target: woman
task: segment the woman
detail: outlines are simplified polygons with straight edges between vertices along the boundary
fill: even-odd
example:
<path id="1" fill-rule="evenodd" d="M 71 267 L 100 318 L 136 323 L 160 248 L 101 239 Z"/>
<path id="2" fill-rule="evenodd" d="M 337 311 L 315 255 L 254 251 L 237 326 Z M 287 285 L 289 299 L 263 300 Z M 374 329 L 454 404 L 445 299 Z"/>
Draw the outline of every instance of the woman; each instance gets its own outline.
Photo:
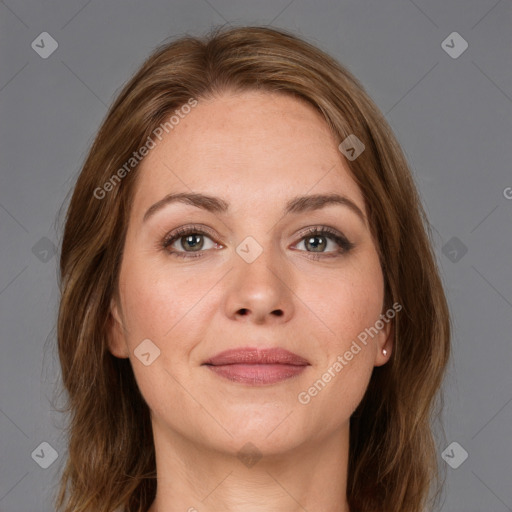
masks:
<path id="1" fill-rule="evenodd" d="M 56 502 L 58 511 L 260 511 L 419 512 L 435 505 L 441 489 L 431 420 L 441 402 L 440 388 L 450 352 L 449 312 L 431 245 L 429 226 L 405 158 L 387 122 L 357 80 L 329 55 L 285 31 L 256 27 L 218 29 L 203 40 L 187 36 L 157 49 L 120 93 L 105 119 L 78 178 L 68 211 L 62 246 L 58 344 L 64 386 L 69 398 L 69 453 Z"/>

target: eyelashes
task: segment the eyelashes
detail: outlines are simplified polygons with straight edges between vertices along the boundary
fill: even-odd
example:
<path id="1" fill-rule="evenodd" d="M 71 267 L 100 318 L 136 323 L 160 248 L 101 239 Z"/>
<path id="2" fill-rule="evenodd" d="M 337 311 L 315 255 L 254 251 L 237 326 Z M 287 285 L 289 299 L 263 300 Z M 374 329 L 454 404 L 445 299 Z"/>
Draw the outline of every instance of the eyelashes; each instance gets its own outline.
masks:
<path id="1" fill-rule="evenodd" d="M 193 252 L 182 251 L 178 251 L 169 248 L 176 241 L 192 235 L 207 236 L 213 239 L 215 235 L 204 227 L 188 226 L 190 227 L 183 227 L 179 228 L 165 236 L 161 244 L 161 248 L 165 250 L 169 253 L 174 256 L 185 258 L 194 258 L 201 257 L 205 251 L 201 250 L 191 251 Z M 214 245 L 221 247 L 219 243 Z M 197 243 L 197 236 L 196 241 Z"/>
<path id="2" fill-rule="evenodd" d="M 215 241 L 215 234 L 209 229 L 203 226 L 192 225 L 181 227 L 167 234 L 159 244 L 159 248 L 173 256 L 186 259 L 202 257 L 211 249 L 218 249 L 224 247 Z M 299 240 L 293 245 L 304 244 L 312 244 L 313 248 L 328 248 L 329 242 L 318 243 L 318 240 L 325 239 L 335 243 L 338 247 L 337 250 L 325 252 L 317 251 L 299 250 L 307 254 L 311 259 L 316 260 L 343 256 L 354 248 L 355 244 L 351 242 L 342 234 L 336 230 L 327 226 L 313 226 L 299 233 Z M 205 249 L 202 239 L 205 236 L 211 239 L 213 243 L 213 247 Z M 188 248 L 192 251 L 182 250 L 177 250 L 171 247 L 176 241 L 181 241 L 181 249 Z"/>

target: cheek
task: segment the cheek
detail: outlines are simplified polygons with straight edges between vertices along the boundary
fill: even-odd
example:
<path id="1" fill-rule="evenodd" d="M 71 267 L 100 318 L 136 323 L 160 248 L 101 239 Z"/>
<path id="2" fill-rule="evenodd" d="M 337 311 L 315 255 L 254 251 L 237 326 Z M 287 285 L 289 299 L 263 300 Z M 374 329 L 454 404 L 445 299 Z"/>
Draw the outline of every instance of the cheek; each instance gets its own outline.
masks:
<path id="1" fill-rule="evenodd" d="M 341 420 L 346 420 L 356 408 L 362 399 L 369 383 L 374 368 L 376 344 L 373 338 L 365 334 L 365 330 L 375 325 L 382 310 L 384 279 L 376 253 L 367 258 L 356 263 L 337 281 L 338 285 L 331 285 L 324 296 L 317 295 L 319 315 L 332 332 L 325 338 L 327 359 L 312 380 L 310 388 L 303 397 L 310 401 L 311 414 L 322 414 L 323 410 L 328 409 L 337 411 L 325 425 L 326 430 Z"/>
<path id="2" fill-rule="evenodd" d="M 137 384 L 144 398 L 152 410 L 162 412 L 169 409 L 169 397 L 172 397 L 172 402 L 177 409 L 191 408 L 178 382 L 185 381 L 189 378 L 187 366 L 183 364 L 193 346 L 194 333 L 190 328 L 192 315 L 197 313 L 197 305 L 211 285 L 195 279 L 192 275 L 184 276 L 175 272 L 171 275 L 163 265 L 158 268 L 149 262 L 134 257 L 126 260 L 121 270 L 120 285 L 123 301 L 123 311 L 126 324 L 126 342 L 129 347 L 131 362 Z M 149 339 L 153 344 L 144 345 L 152 358 L 154 353 L 159 355 L 147 366 L 138 358 L 137 353 L 141 354 L 142 350 L 137 350 L 143 341 Z"/>
<path id="3" fill-rule="evenodd" d="M 199 277 L 191 272 L 185 274 L 175 271 L 171 273 L 165 266 L 157 268 L 140 260 L 131 261 L 122 269 L 121 278 L 122 291 L 124 298 L 123 306 L 128 330 L 133 343 L 133 338 L 148 337 L 163 341 L 175 331 L 179 330 L 189 314 L 196 314 L 201 301 L 216 281 L 210 276 Z"/>
<path id="4" fill-rule="evenodd" d="M 333 349 L 341 350 L 367 328 L 374 325 L 381 313 L 383 298 L 383 277 L 379 264 L 369 258 L 364 261 L 353 265 L 341 272 L 333 273 L 331 279 L 314 280 L 308 279 L 303 282 L 299 296 L 305 297 L 304 304 L 313 314 L 309 315 L 321 331 L 326 333 L 325 341 L 332 340 Z M 327 284 L 318 285 L 323 282 Z"/>

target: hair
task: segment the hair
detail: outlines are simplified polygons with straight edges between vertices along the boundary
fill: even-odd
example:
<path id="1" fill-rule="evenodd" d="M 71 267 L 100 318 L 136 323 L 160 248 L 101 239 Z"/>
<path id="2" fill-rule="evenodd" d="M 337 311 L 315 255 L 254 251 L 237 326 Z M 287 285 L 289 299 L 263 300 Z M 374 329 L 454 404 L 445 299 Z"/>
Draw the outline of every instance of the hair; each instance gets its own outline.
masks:
<path id="1" fill-rule="evenodd" d="M 60 261 L 60 301 L 57 326 L 57 342 L 63 385 L 68 396 L 62 412 L 70 413 L 67 428 L 68 454 L 55 501 L 58 512 L 110 512 L 115 509 L 131 512 L 146 512 L 156 497 L 156 467 L 150 411 L 137 386 L 129 359 L 115 358 L 108 349 L 111 298 L 117 297 L 119 272 L 132 199 L 137 178 L 136 166 L 99 198 L 98 191 L 169 116 L 192 99 L 210 99 L 227 92 L 261 91 L 285 94 L 309 103 L 320 113 L 339 142 L 354 133 L 366 147 L 356 160 L 346 162 L 362 192 L 373 238 L 377 248 L 384 277 L 384 308 L 396 302 L 404 307 L 393 319 L 393 351 L 387 364 L 374 368 L 367 390 L 350 420 L 350 441 L 346 497 L 352 511 L 393 510 L 397 512 L 420 512 L 431 500 L 435 505 L 443 488 L 432 420 L 438 419 L 444 404 L 441 386 L 450 355 L 450 316 L 431 242 L 432 232 L 406 159 L 388 123 L 358 80 L 328 53 L 285 30 L 254 26 L 229 28 L 216 27 L 203 39 L 186 35 L 158 47 L 122 89 L 109 110 L 79 172 L 66 216 Z"/>

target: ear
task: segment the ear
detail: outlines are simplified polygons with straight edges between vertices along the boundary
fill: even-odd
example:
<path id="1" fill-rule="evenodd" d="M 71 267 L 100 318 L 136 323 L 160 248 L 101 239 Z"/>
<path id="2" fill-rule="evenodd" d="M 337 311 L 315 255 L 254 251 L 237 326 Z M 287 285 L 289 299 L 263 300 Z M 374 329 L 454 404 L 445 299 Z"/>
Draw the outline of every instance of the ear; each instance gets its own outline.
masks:
<path id="1" fill-rule="evenodd" d="M 382 320 L 384 327 L 380 330 L 376 339 L 377 347 L 377 352 L 375 360 L 375 366 L 381 366 L 385 364 L 389 361 L 393 349 L 394 331 L 394 320 L 390 319 Z M 385 350 L 386 354 L 382 351 Z"/>
<path id="2" fill-rule="evenodd" d="M 114 297 L 111 300 L 109 323 L 107 337 L 108 335 L 108 346 L 111 353 L 118 358 L 129 358 L 129 353 L 125 337 L 122 316 L 119 311 L 120 309 Z"/>

